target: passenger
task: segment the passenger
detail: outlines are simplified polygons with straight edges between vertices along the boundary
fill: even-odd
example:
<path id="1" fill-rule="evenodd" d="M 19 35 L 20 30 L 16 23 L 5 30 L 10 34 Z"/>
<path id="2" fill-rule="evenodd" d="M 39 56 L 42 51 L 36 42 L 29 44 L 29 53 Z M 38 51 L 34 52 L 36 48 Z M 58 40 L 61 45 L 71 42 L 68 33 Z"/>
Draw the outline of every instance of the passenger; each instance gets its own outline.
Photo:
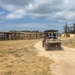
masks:
<path id="1" fill-rule="evenodd" d="M 54 37 L 53 39 L 57 39 L 55 33 L 54 35 L 53 33 Z"/>
<path id="2" fill-rule="evenodd" d="M 55 35 L 51 34 L 47 37 L 50 38 L 54 38 L 54 36 Z"/>

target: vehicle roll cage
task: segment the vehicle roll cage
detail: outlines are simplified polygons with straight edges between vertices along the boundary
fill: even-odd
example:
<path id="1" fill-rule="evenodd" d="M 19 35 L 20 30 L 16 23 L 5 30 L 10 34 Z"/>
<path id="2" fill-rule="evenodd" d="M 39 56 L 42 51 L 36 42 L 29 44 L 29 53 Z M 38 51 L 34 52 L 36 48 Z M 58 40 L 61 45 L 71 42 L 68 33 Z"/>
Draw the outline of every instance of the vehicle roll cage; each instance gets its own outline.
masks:
<path id="1" fill-rule="evenodd" d="M 44 31 L 44 37 L 45 39 L 48 33 L 52 33 L 56 34 L 57 39 L 58 37 L 58 30 L 48 30 Z"/>

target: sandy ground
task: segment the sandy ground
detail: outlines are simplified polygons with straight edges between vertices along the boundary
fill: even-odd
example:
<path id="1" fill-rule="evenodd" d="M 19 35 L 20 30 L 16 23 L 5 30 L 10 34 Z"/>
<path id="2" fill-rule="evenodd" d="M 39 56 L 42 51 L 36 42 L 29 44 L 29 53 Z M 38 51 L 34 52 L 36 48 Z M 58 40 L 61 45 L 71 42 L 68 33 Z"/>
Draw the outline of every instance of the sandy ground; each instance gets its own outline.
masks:
<path id="1" fill-rule="evenodd" d="M 36 42 L 35 47 L 38 49 L 36 50 L 40 50 L 38 52 L 39 56 L 43 56 L 48 57 L 54 61 L 52 64 L 51 66 L 50 64 L 51 71 L 52 69 L 52 74 L 55 75 L 75 75 L 75 49 L 62 46 L 63 50 L 52 50 L 46 51 L 42 46 L 42 41 L 41 41 L 37 43 Z"/>

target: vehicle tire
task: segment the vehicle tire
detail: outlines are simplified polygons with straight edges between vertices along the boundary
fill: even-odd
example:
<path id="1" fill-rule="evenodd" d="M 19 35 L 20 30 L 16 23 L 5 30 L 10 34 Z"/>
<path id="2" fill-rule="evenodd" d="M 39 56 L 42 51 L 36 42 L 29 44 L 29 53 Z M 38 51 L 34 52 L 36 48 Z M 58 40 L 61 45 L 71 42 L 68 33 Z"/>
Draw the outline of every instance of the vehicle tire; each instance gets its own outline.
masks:
<path id="1" fill-rule="evenodd" d="M 44 42 L 42 42 L 42 47 L 44 47 Z"/>
<path id="2" fill-rule="evenodd" d="M 49 49 L 47 45 L 45 43 L 45 50 L 48 50 Z"/>
<path id="3" fill-rule="evenodd" d="M 42 42 L 42 47 L 45 47 L 45 38 Z"/>
<path id="4" fill-rule="evenodd" d="M 61 49 L 61 44 L 58 44 L 58 49 L 62 50 Z"/>

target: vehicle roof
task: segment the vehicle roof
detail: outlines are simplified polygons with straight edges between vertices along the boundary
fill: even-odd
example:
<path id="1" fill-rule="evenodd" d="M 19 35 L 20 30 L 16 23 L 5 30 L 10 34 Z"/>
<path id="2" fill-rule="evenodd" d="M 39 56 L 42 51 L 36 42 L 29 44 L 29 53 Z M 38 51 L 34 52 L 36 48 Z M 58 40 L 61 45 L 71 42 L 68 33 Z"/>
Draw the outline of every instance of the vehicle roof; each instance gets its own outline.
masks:
<path id="1" fill-rule="evenodd" d="M 47 31 L 43 31 L 46 32 L 58 32 L 58 30 L 45 30 Z"/>

